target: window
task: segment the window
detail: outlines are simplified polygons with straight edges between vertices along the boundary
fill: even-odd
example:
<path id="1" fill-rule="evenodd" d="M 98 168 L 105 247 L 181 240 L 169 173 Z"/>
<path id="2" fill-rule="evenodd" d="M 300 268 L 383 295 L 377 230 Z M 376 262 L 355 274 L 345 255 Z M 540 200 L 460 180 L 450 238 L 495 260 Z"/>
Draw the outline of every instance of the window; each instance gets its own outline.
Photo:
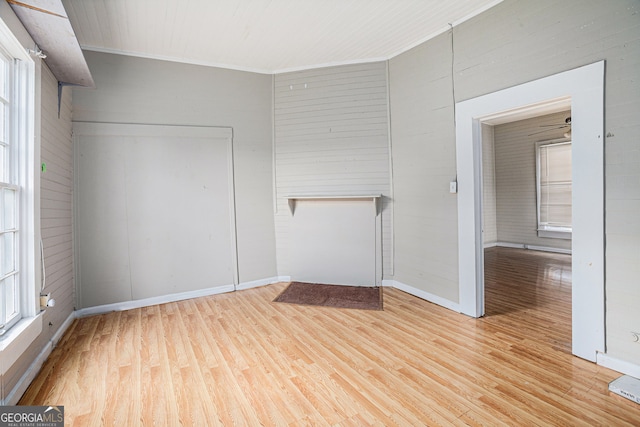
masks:
<path id="1" fill-rule="evenodd" d="M 9 328 L 18 323 L 24 317 L 34 317 L 38 311 L 37 294 L 35 282 L 35 219 L 34 203 L 35 197 L 34 97 L 34 67 L 31 59 L 3 22 L 0 20 L 0 336 L 5 335 Z"/>
<path id="2" fill-rule="evenodd" d="M 550 237 L 570 239 L 572 228 L 572 180 L 571 141 L 566 142 L 546 142 L 537 144 L 537 195 L 538 217 L 538 236 L 543 237 Z"/>
<path id="3" fill-rule="evenodd" d="M 18 231 L 17 215 L 19 187 L 15 183 L 15 163 L 11 144 L 12 92 L 12 59 L 0 52 L 0 100 L 0 199 L 3 207 L 0 213 L 0 248 L 2 256 L 0 262 L 0 298 L 3 302 L 0 308 L 0 335 L 3 329 L 17 322 L 20 317 L 19 303 L 20 299 L 19 285 L 19 278 L 17 268 Z"/>

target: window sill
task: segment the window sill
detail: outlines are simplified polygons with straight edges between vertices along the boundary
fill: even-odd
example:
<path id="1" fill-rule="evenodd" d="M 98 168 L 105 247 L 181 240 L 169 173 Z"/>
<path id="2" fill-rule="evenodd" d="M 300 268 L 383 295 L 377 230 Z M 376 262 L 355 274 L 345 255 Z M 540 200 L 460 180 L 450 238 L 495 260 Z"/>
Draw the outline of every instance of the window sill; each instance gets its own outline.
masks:
<path id="1" fill-rule="evenodd" d="M 570 240 L 572 239 L 572 233 L 571 229 L 565 229 L 558 227 L 559 228 L 554 228 L 538 229 L 538 237 L 547 238 L 552 238 Z"/>
<path id="2" fill-rule="evenodd" d="M 42 314 L 35 315 L 37 316 L 22 319 L 8 331 L 0 340 L 0 359 L 2 362 L 0 365 L 0 375 L 4 375 L 22 355 L 40 334 L 42 330 L 43 318 Z"/>

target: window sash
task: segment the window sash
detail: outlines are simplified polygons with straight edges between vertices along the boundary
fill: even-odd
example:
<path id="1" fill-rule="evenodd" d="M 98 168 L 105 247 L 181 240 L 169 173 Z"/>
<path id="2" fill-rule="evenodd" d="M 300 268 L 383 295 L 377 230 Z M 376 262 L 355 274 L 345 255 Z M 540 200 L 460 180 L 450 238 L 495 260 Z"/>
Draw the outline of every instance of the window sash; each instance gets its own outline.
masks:
<path id="1" fill-rule="evenodd" d="M 23 203 L 20 187 L 24 179 L 22 175 L 25 171 L 20 165 L 26 160 L 21 151 L 25 136 L 23 129 L 27 122 L 24 117 L 27 104 L 24 80 L 19 77 L 25 70 L 21 65 L 21 61 L 9 54 L 0 46 L 0 115 L 0 337 L 24 316 L 23 287 L 23 278 L 20 272 L 22 266 L 21 241 L 24 237 L 20 225 L 24 219 L 21 216 L 20 207 Z"/>
<path id="2" fill-rule="evenodd" d="M 19 91 L 14 86 L 17 82 L 14 76 L 15 60 L 10 59 L 4 52 L 0 51 L 0 115 L 0 336 L 22 318 L 19 267 L 20 260 L 19 243 L 20 238 L 19 223 L 19 188 L 17 181 L 19 161 L 15 146 L 18 136 L 16 132 L 17 116 L 14 112 L 15 104 L 12 98 Z"/>
<path id="3" fill-rule="evenodd" d="M 537 180 L 538 230 L 571 231 L 572 227 L 572 176 L 571 153 L 571 141 L 566 142 L 544 143 L 538 145 L 536 154 L 537 164 Z"/>

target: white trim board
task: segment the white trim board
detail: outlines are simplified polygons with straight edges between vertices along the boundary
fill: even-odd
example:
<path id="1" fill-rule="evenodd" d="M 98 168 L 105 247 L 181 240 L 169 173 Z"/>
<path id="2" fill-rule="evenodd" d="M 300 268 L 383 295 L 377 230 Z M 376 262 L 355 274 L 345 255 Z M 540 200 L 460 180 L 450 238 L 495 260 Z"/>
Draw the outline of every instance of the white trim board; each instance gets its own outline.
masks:
<path id="1" fill-rule="evenodd" d="M 274 277 L 241 283 L 236 286 L 230 284 L 192 291 L 178 293 L 117 303 L 108 304 L 80 309 L 75 312 L 78 318 L 115 311 L 121 311 L 180 301 L 183 300 L 231 292 L 239 290 L 244 290 L 277 283 L 290 281 L 290 276 L 274 276 Z"/>
<path id="2" fill-rule="evenodd" d="M 184 292 L 166 295 L 135 300 L 83 308 L 76 311 L 78 317 L 83 317 L 115 311 L 121 311 L 145 307 L 173 302 L 200 297 L 230 292 L 235 291 L 235 286 L 231 284 L 193 291 Z"/>
<path id="3" fill-rule="evenodd" d="M 543 109 L 571 106 L 573 141 L 573 192 L 574 208 L 572 250 L 572 266 L 574 283 L 572 299 L 572 354 L 595 362 L 597 352 L 604 352 L 605 343 L 604 288 L 604 61 L 595 63 L 464 101 L 456 103 L 456 162 L 458 177 L 458 236 L 460 308 L 463 313 L 477 318 L 484 314 L 484 278 L 482 228 L 482 178 L 481 123 L 503 122 L 513 116 L 538 115 Z"/>
<path id="4" fill-rule="evenodd" d="M 566 249 L 549 247 L 517 243 L 503 242 L 492 242 L 490 243 L 484 243 L 483 246 L 484 248 L 499 247 L 514 248 L 521 249 L 525 249 L 546 252 L 566 254 L 570 254 L 572 253 L 571 249 Z"/>
<path id="5" fill-rule="evenodd" d="M 382 281 L 382 286 L 395 288 L 427 301 L 459 313 L 461 312 L 459 304 L 421 290 L 414 287 L 395 280 L 388 280 L 386 279 Z M 598 352 L 597 357 L 596 364 L 636 378 L 640 378 L 640 365 L 630 362 L 614 358 L 604 353 Z"/>
<path id="6" fill-rule="evenodd" d="M 614 358 L 603 353 L 597 353 L 597 364 L 616 371 L 636 378 L 640 378 L 640 365 Z"/>
<path id="7" fill-rule="evenodd" d="M 12 390 L 8 392 L 4 399 L 0 400 L 0 406 L 9 406 L 16 405 L 31 383 L 35 378 L 48 358 L 52 351 L 57 345 L 64 334 L 76 318 L 76 312 L 72 312 L 62 324 L 53 336 L 45 345 L 38 355 L 15 385 Z"/>
<path id="8" fill-rule="evenodd" d="M 242 283 L 236 286 L 236 290 L 245 290 L 254 288 L 268 285 L 283 282 L 290 282 L 291 280 L 290 276 L 276 276 L 274 277 L 251 281 Z"/>
<path id="9" fill-rule="evenodd" d="M 33 317 L 22 319 L 10 329 L 8 333 L 0 342 L 0 376 L 4 375 L 16 362 L 20 357 L 33 343 L 41 333 L 43 328 L 43 317 L 42 312 Z"/>
<path id="10" fill-rule="evenodd" d="M 417 297 L 443 307 L 459 313 L 460 309 L 459 304 L 441 297 L 395 280 L 382 280 L 382 286 L 390 286 Z"/>

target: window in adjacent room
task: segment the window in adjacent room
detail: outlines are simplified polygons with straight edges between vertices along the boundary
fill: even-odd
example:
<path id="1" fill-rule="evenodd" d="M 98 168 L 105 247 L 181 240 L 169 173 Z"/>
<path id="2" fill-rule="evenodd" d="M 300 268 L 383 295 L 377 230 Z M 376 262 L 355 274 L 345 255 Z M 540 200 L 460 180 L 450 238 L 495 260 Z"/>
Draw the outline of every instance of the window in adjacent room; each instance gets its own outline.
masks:
<path id="1" fill-rule="evenodd" d="M 561 142 L 548 142 L 538 143 L 536 148 L 537 170 L 537 196 L 538 218 L 538 236 L 570 239 L 572 228 L 572 165 L 571 140 Z"/>

